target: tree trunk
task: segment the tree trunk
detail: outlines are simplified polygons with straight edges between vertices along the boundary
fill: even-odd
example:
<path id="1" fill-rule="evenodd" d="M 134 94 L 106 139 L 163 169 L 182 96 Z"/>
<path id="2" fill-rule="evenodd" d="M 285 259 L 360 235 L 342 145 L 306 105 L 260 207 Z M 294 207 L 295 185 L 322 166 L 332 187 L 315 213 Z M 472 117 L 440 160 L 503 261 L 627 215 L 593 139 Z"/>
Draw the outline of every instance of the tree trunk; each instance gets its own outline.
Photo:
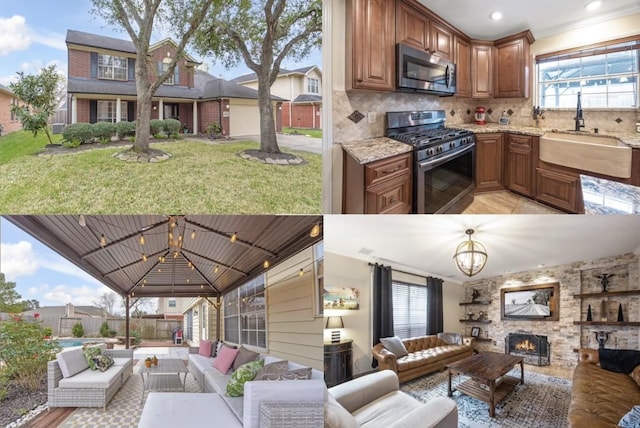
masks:
<path id="1" fill-rule="evenodd" d="M 148 62 L 141 59 L 139 54 L 135 68 L 135 74 L 137 97 L 136 135 L 132 150 L 138 153 L 149 153 L 150 124 L 151 116 L 152 95 L 149 90 L 150 86 L 148 67 Z"/>
<path id="2" fill-rule="evenodd" d="M 260 150 L 264 152 L 278 154 L 276 153 L 281 153 L 278 146 L 276 134 L 273 106 L 271 99 L 269 77 L 269 70 L 267 69 L 258 76 L 259 83 L 258 88 L 258 93 L 259 97 L 258 101 L 260 114 Z"/>

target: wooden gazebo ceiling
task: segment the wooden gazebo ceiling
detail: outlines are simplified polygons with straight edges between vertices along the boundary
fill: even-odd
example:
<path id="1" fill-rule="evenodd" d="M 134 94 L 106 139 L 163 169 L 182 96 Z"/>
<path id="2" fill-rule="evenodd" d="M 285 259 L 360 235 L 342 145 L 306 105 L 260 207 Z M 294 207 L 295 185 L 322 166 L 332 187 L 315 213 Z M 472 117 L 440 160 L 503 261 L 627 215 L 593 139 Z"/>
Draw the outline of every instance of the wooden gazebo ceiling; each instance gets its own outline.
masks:
<path id="1" fill-rule="evenodd" d="M 133 215 L 97 216 L 31 216 L 13 215 L 5 217 L 10 221 L 121 295 L 135 297 L 175 297 L 216 296 L 232 289 L 265 271 L 265 260 L 272 267 L 323 238 L 321 233 L 316 238 L 309 235 L 315 224 L 322 226 L 322 216 L 273 216 L 265 215 L 193 216 Z M 235 232 L 237 239 L 231 242 Z"/>

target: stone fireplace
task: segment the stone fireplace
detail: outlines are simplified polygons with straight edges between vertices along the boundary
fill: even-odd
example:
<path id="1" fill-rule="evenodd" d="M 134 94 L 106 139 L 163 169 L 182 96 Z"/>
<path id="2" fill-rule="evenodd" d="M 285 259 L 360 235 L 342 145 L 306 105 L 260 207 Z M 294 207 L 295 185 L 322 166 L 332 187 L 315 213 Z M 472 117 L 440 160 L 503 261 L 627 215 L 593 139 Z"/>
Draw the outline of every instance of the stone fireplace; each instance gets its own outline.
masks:
<path id="1" fill-rule="evenodd" d="M 526 332 L 520 332 L 516 333 L 509 333 L 505 340 L 505 353 L 523 357 L 525 363 L 539 366 L 550 365 L 550 360 L 551 347 L 546 336 L 538 335 Z"/>

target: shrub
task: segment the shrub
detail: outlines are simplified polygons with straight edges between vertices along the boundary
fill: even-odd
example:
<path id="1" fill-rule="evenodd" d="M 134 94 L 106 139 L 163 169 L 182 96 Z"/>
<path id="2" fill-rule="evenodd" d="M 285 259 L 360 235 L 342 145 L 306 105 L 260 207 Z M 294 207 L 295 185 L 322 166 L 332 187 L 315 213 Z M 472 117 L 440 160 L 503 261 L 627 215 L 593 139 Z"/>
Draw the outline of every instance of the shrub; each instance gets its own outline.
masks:
<path id="1" fill-rule="evenodd" d="M 65 142 L 65 146 L 72 147 L 77 147 L 81 144 L 88 143 L 92 141 L 93 137 L 93 128 L 91 124 L 85 123 L 79 123 L 66 126 L 63 132 L 63 137 Z"/>
<path id="2" fill-rule="evenodd" d="M 164 128 L 164 120 L 154 119 L 150 121 L 150 131 L 153 136 L 159 135 L 163 130 Z"/>
<path id="3" fill-rule="evenodd" d="M 84 329 L 82 323 L 78 322 L 73 326 L 72 331 L 72 333 L 74 337 L 83 337 L 84 335 Z"/>
<path id="4" fill-rule="evenodd" d="M 92 125 L 92 129 L 94 138 L 98 138 L 102 144 L 106 144 L 110 142 L 112 137 L 116 132 L 116 126 L 114 123 L 106 122 L 98 122 Z"/>
<path id="5" fill-rule="evenodd" d="M 123 140 L 127 137 L 134 136 L 136 128 L 136 122 L 131 122 L 121 121 L 116 124 L 117 135 L 119 140 Z"/>
<path id="6" fill-rule="evenodd" d="M 52 328 L 49 326 L 45 326 L 43 330 L 46 337 L 51 337 L 52 335 Z"/>
<path id="7" fill-rule="evenodd" d="M 182 123 L 179 121 L 175 119 L 165 119 L 164 122 L 163 127 L 165 134 L 171 138 L 177 138 L 179 133 L 182 128 Z"/>
<path id="8" fill-rule="evenodd" d="M 108 324 L 106 321 L 102 323 L 100 329 L 100 333 L 101 337 L 109 337 L 109 335 L 110 329 Z"/>
<path id="9" fill-rule="evenodd" d="M 131 330 L 133 331 L 130 331 L 130 336 L 135 338 L 135 344 L 137 345 L 141 343 L 141 336 L 139 332 L 135 330 Z"/>
<path id="10" fill-rule="evenodd" d="M 10 320 L 0 322 L 0 359 L 4 364 L 2 372 L 4 377 L 18 384 L 34 390 L 38 389 L 43 375 L 47 369 L 47 362 L 55 358 L 55 354 L 61 350 L 57 342 L 45 340 L 45 329 L 40 322 L 27 322 L 20 316 L 14 315 Z"/>
<path id="11" fill-rule="evenodd" d="M 222 128 L 219 122 L 214 122 L 208 125 L 206 130 L 209 137 L 213 139 L 214 138 L 222 132 Z"/>

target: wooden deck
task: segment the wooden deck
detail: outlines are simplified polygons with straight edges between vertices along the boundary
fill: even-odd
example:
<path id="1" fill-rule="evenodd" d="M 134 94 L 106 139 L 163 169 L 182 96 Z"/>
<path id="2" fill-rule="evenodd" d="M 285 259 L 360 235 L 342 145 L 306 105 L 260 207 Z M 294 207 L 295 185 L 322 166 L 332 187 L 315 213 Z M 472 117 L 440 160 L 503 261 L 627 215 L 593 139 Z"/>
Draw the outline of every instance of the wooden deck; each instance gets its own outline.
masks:
<path id="1" fill-rule="evenodd" d="M 55 428 L 62 424 L 68 416 L 69 417 L 77 408 L 55 408 L 48 411 L 43 412 L 34 419 L 27 424 L 26 426 L 30 428 Z"/>

